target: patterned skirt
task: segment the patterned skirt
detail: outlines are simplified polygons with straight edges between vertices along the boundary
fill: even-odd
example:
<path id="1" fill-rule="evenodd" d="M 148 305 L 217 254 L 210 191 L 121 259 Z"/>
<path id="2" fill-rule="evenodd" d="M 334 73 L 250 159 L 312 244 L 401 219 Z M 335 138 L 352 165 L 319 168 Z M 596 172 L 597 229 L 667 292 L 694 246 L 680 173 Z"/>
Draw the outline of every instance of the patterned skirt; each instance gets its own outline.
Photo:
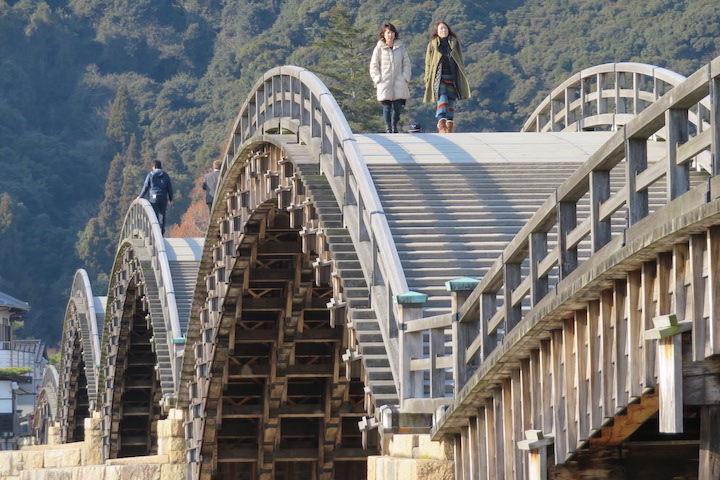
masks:
<path id="1" fill-rule="evenodd" d="M 450 74 L 447 75 L 442 73 L 438 88 L 438 92 L 436 114 L 436 118 L 444 118 L 450 120 L 454 119 L 455 105 L 457 98 L 457 90 L 454 83 L 454 77 Z"/>

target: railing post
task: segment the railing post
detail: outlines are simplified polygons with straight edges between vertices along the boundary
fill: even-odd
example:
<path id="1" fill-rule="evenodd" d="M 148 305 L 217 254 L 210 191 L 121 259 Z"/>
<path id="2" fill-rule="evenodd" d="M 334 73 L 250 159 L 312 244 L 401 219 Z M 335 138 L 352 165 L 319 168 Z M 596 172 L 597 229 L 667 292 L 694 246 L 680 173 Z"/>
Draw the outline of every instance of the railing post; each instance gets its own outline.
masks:
<path id="1" fill-rule="evenodd" d="M 445 368 L 440 368 L 438 364 L 438 359 L 444 356 L 445 352 L 445 328 L 431 328 L 429 331 L 429 348 L 430 368 L 429 373 L 430 385 L 430 398 L 443 398 L 446 394 L 446 383 L 447 373 Z"/>
<path id="2" fill-rule="evenodd" d="M 496 293 L 487 293 L 483 292 L 480 297 L 479 316 L 480 331 L 479 334 L 482 338 L 482 349 L 480 359 L 483 360 L 493 351 L 497 344 L 498 339 L 497 334 L 489 332 L 488 323 L 492 318 L 497 310 Z"/>
<path id="3" fill-rule="evenodd" d="M 521 283 L 521 264 L 517 263 L 505 263 L 504 268 L 504 289 L 503 293 L 504 297 L 505 323 L 505 334 L 509 333 L 521 320 L 522 312 L 522 305 L 514 306 L 513 304 L 512 295 L 514 291 Z"/>
<path id="4" fill-rule="evenodd" d="M 659 418 L 659 432 L 664 433 L 683 433 L 683 391 L 682 368 L 682 332 L 691 329 L 691 321 L 678 322 L 675 314 L 657 316 L 653 318 L 654 328 L 644 332 L 646 340 L 658 339 L 658 383 L 660 395 Z"/>
<path id="5" fill-rule="evenodd" d="M 644 171 L 647 167 L 647 140 L 640 138 L 628 138 L 625 143 L 626 161 L 627 206 L 628 210 L 628 226 L 633 225 L 647 216 L 649 212 L 648 203 L 648 190 L 646 189 L 640 192 L 637 191 L 636 182 L 638 173 Z"/>
<path id="6" fill-rule="evenodd" d="M 597 106 L 597 110 L 598 114 L 608 113 L 608 100 L 604 95 L 604 91 L 607 86 L 607 73 L 598 73 L 596 82 Z"/>
<path id="7" fill-rule="evenodd" d="M 517 443 L 518 449 L 528 451 L 529 455 L 528 462 L 528 480 L 547 480 L 547 447 L 553 444 L 554 440 L 553 436 L 544 436 L 541 430 L 526 430 L 525 433 L 526 440 L 518 441 Z"/>
<path id="8" fill-rule="evenodd" d="M 710 85 L 710 99 L 711 143 L 711 151 L 712 173 L 713 176 L 720 174 L 720 77 L 711 78 Z"/>
<path id="9" fill-rule="evenodd" d="M 578 254 L 577 247 L 568 248 L 567 243 L 567 235 L 577 227 L 577 210 L 576 201 L 566 202 L 561 201 L 557 203 L 559 257 L 559 266 L 558 270 L 559 282 L 577 268 L 578 264 Z"/>
<path id="10" fill-rule="evenodd" d="M 598 251 L 611 240 L 611 226 L 610 219 L 600 220 L 600 207 L 610 196 L 610 180 L 609 171 L 601 170 L 593 170 L 590 174 L 590 198 L 591 236 L 592 254 Z"/>
<path id="11" fill-rule="evenodd" d="M 453 315 L 452 332 L 453 373 L 454 391 L 456 396 L 467 380 L 469 371 L 468 366 L 465 360 L 465 352 L 469 346 L 479 333 L 479 318 L 465 322 L 461 322 L 458 314 L 468 297 L 479 283 L 479 280 L 466 277 L 462 277 L 446 282 L 446 289 L 451 292 L 451 310 Z"/>
<path id="12" fill-rule="evenodd" d="M 667 132 L 667 164 L 666 168 L 667 178 L 667 201 L 669 202 L 683 194 L 689 190 L 689 163 L 685 163 L 681 165 L 677 165 L 677 153 L 678 147 L 688 141 L 688 110 L 684 109 L 669 109 L 665 112 L 666 118 Z"/>
<path id="13" fill-rule="evenodd" d="M 398 305 L 399 315 L 399 326 L 400 370 L 401 374 L 400 385 L 400 396 L 401 408 L 405 399 L 414 398 L 421 398 L 423 394 L 423 376 L 422 371 L 411 371 L 411 360 L 422 358 L 423 352 L 422 332 L 405 333 L 405 325 L 410 321 L 422 318 L 423 308 L 428 296 L 417 292 L 407 292 L 393 297 L 394 303 Z"/>
<path id="14" fill-rule="evenodd" d="M 534 306 L 547 294 L 549 283 L 547 275 L 539 277 L 538 265 L 545 257 L 548 251 L 547 246 L 547 232 L 534 232 L 530 234 L 530 246 L 529 250 L 530 264 L 530 289 L 531 305 Z"/>

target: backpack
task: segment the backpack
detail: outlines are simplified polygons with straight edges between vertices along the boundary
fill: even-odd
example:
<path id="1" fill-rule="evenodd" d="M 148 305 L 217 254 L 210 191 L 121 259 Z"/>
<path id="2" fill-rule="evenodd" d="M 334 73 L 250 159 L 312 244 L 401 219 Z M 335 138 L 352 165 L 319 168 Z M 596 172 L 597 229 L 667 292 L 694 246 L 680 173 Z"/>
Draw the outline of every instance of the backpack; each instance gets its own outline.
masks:
<path id="1" fill-rule="evenodd" d="M 167 175 L 164 171 L 161 175 L 150 175 L 150 192 L 156 195 L 167 195 Z"/>

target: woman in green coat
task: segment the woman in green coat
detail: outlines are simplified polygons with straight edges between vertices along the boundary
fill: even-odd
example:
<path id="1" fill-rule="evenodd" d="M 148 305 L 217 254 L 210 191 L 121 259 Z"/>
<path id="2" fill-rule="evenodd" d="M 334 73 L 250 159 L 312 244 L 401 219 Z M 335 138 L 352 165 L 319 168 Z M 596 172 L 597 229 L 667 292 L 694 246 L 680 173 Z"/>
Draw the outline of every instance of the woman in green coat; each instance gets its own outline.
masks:
<path id="1" fill-rule="evenodd" d="M 470 98 L 470 89 L 466 77 L 461 46 L 457 36 L 445 22 L 437 22 L 432 26 L 430 40 L 427 48 L 425 60 L 425 93 L 423 102 L 436 102 L 436 116 L 438 120 L 438 132 L 443 133 L 452 133 L 454 124 L 455 102 L 460 99 Z"/>

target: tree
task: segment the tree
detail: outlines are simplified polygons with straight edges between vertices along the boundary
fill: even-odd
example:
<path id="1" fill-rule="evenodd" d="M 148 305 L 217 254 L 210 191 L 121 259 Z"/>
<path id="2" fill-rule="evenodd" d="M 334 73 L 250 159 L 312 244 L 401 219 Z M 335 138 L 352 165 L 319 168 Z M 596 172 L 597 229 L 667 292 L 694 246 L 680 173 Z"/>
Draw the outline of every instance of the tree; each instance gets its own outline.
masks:
<path id="1" fill-rule="evenodd" d="M 131 99 L 126 85 L 122 84 L 118 90 L 113 103 L 106 131 L 107 138 L 119 145 L 120 150 L 124 150 L 128 147 L 131 138 L 137 130 L 138 121 L 138 117 Z"/>
<path id="2" fill-rule="evenodd" d="M 12 200 L 10 196 L 7 192 L 3 192 L 0 196 L 0 233 L 1 233 L 9 229 L 12 224 L 13 220 L 12 204 Z"/>
<path id="3" fill-rule="evenodd" d="M 356 25 L 345 8 L 337 6 L 330 10 L 328 26 L 321 30 L 321 38 L 313 44 L 320 49 L 320 56 L 316 72 L 324 82 L 335 98 L 348 121 L 352 130 L 356 132 L 379 132 L 383 127 L 373 86 L 368 73 L 369 60 L 372 49 L 367 49 L 368 29 Z"/>

